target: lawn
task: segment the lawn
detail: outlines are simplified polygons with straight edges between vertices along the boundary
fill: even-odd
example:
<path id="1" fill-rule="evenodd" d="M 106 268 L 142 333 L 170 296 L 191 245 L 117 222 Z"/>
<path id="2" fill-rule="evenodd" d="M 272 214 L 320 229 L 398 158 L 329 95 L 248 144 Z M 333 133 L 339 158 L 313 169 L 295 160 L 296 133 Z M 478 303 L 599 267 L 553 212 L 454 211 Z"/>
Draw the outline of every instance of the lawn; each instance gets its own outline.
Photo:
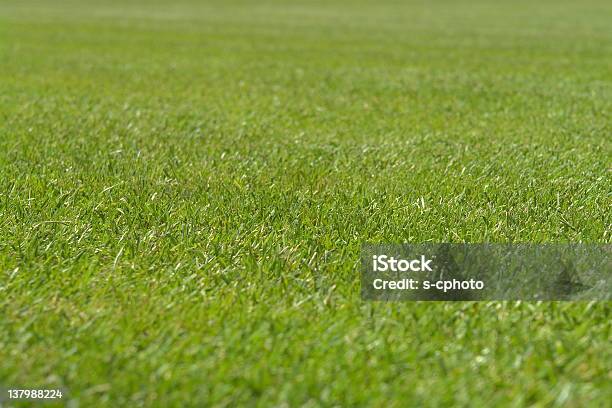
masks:
<path id="1" fill-rule="evenodd" d="M 605 406 L 612 397 L 611 307 L 609 302 L 409 302 L 387 303 L 360 300 L 359 251 L 363 243 L 440 242 L 612 242 L 612 178 L 612 2 L 605 0 L 569 1 L 278 1 L 53 1 L 3 0 L 0 4 L 0 388 L 63 388 L 69 407 L 208 406 Z"/>

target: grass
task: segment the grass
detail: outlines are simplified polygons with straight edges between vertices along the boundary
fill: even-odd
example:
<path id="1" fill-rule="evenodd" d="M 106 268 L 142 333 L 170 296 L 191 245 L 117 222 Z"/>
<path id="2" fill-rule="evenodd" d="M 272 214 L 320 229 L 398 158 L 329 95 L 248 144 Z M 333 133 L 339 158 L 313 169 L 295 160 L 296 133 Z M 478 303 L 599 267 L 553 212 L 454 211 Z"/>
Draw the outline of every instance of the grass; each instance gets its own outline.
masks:
<path id="1" fill-rule="evenodd" d="M 64 387 L 70 406 L 358 406 L 488 406 L 603 406 L 612 398 L 610 303 L 378 303 L 361 301 L 358 270 L 360 245 L 367 242 L 611 242 L 610 181 L 612 88 L 612 8 L 609 1 L 412 1 L 110 2 L 4 0 L 0 6 L 0 387 Z"/>

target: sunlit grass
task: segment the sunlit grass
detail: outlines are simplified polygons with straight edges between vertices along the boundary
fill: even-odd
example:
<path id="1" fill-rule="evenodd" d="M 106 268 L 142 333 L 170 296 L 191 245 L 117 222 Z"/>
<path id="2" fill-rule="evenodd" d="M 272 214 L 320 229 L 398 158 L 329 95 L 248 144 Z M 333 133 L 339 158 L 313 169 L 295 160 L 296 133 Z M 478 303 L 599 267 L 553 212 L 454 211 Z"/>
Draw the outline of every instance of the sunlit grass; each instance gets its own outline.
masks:
<path id="1" fill-rule="evenodd" d="M 359 249 L 364 242 L 610 242 L 610 113 L 612 109 L 612 9 L 608 1 L 584 2 L 345 2 L 129 2 L 50 2 L 11 1 L 0 3 L 0 387 L 63 387 L 79 406 L 283 405 L 463 406 L 535 405 L 603 406 L 610 398 L 610 309 L 608 304 L 412 303 L 385 304 L 362 302 L 359 297 Z"/>

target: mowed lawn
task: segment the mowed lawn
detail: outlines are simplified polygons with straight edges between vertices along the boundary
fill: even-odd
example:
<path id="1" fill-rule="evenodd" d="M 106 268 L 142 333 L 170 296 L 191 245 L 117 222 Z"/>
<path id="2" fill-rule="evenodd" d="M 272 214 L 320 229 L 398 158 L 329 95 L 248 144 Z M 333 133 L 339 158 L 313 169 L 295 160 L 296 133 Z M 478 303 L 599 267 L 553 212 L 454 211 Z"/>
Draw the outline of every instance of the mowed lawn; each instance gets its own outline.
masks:
<path id="1" fill-rule="evenodd" d="M 63 388 L 70 406 L 427 406 L 605 406 L 612 398 L 611 303 L 529 303 L 523 302 L 379 303 L 360 300 L 359 257 L 363 242 L 611 242 L 612 3 L 606 0 L 568 1 L 243 1 L 51 1 L 3 0 L 0 4 L 0 388 Z"/>

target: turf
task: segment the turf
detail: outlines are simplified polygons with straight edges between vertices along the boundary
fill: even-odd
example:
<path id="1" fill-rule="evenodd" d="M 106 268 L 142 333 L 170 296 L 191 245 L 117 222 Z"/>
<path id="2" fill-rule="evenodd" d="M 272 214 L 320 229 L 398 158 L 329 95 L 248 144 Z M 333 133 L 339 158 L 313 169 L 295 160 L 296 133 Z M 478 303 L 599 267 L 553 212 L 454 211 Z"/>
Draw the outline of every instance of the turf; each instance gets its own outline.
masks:
<path id="1" fill-rule="evenodd" d="M 407 1 L 110 2 L 4 0 L 0 5 L 0 388 L 63 387 L 71 406 L 424 406 L 582 406 L 603 406 L 612 399 L 610 303 L 379 303 L 359 299 L 359 251 L 364 242 L 611 242 L 612 3 L 605 1 Z"/>

